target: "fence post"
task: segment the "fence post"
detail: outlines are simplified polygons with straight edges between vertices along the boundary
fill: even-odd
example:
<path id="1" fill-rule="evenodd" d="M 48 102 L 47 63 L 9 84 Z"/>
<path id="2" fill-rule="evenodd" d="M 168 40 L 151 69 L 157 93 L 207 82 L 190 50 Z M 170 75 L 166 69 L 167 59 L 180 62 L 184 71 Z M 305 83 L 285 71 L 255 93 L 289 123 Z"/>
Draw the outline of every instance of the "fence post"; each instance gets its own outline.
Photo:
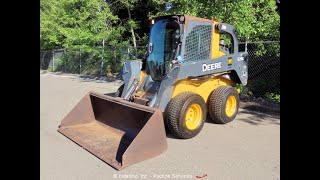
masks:
<path id="1" fill-rule="evenodd" d="M 102 73 L 103 69 L 104 57 L 104 44 L 105 42 L 103 38 L 102 46 L 103 44 L 102 49 L 102 58 L 101 67 L 100 74 L 102 77 L 103 71 Z"/>
<path id="2" fill-rule="evenodd" d="M 54 66 L 55 62 L 54 61 L 55 61 L 54 56 L 54 49 L 52 52 L 53 57 L 53 62 L 52 60 L 53 64 L 53 70 L 52 70 L 54 73 Z"/>
<path id="3" fill-rule="evenodd" d="M 130 58 L 130 49 L 128 45 L 127 49 L 127 53 L 128 57 L 127 55 L 127 60 L 131 59 Z"/>
<path id="4" fill-rule="evenodd" d="M 43 64 L 44 56 L 46 52 L 45 51 L 42 55 L 40 69 L 44 68 L 43 67 Z"/>
<path id="5" fill-rule="evenodd" d="M 64 50 L 64 63 L 65 67 L 64 70 L 66 73 L 66 59 L 67 61 L 66 54 L 66 47 Z"/>
<path id="6" fill-rule="evenodd" d="M 247 40 L 245 43 L 245 52 L 247 52 Z"/>
<path id="7" fill-rule="evenodd" d="M 80 64 L 79 68 L 80 66 L 79 73 L 81 76 L 81 66 L 82 68 L 81 63 L 81 47 L 79 50 L 80 55 L 79 53 L 79 57 Z"/>

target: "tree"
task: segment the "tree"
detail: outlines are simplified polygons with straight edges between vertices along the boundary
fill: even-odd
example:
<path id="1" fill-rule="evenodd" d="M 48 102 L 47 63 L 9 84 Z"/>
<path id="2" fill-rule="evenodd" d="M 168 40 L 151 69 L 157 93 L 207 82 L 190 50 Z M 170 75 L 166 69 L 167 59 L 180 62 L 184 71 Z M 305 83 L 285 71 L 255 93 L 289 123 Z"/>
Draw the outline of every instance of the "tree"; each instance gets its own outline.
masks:
<path id="1" fill-rule="evenodd" d="M 58 1 L 46 0 L 41 0 L 40 3 L 40 47 L 43 49 L 49 49 L 58 48 L 62 46 L 63 37 L 58 32 L 57 28 L 57 24 L 54 20 L 57 18 L 55 17 L 58 13 L 58 7 L 59 3 Z"/>
<path id="2" fill-rule="evenodd" d="M 123 40 L 122 35 L 125 30 L 123 26 L 118 26 L 119 18 L 112 13 L 107 2 L 100 0 L 41 0 L 40 9 L 40 41 L 42 50 L 52 49 L 67 48 L 68 50 L 63 61 L 56 61 L 59 62 L 65 62 L 68 66 L 70 72 L 79 72 L 80 48 L 81 50 L 81 56 L 83 60 L 82 64 L 86 64 L 87 69 L 92 72 L 98 72 L 100 67 L 96 64 L 98 63 L 104 66 L 107 65 L 112 65 L 113 68 L 117 66 L 120 62 L 116 62 L 110 54 L 111 53 L 104 53 L 102 59 L 102 43 L 104 39 L 106 45 L 117 46 L 128 43 L 127 41 Z"/>
<path id="3" fill-rule="evenodd" d="M 216 0 L 212 1 L 202 0 L 169 0 L 166 2 L 172 3 L 173 7 L 167 11 L 164 10 L 163 1 L 161 0 L 155 0 L 159 7 L 163 7 L 154 15 L 179 14 L 185 14 L 210 19 L 214 18 L 218 18 L 220 22 L 225 22 L 232 25 L 236 27 L 239 37 L 241 41 L 254 41 L 275 39 L 280 37 L 279 26 L 280 28 L 280 17 L 276 10 L 277 8 L 275 0 Z"/>
<path id="4" fill-rule="evenodd" d="M 137 0 L 112 0 L 108 2 L 111 4 L 109 4 L 114 13 L 120 12 L 118 11 L 124 8 L 125 9 L 126 9 L 128 16 L 128 20 L 126 21 L 126 25 L 129 26 L 130 32 L 131 32 L 132 40 L 135 51 L 135 55 L 137 55 L 137 47 L 135 31 L 134 29 L 138 28 L 137 27 L 137 23 L 133 20 L 131 15 L 131 11 L 134 7 L 137 2 Z"/>
<path id="5" fill-rule="evenodd" d="M 101 0 L 41 0 L 40 7 L 40 38 L 41 48 L 45 49 L 60 48 L 64 47 L 68 48 L 75 47 L 86 47 L 90 48 L 102 43 L 103 38 L 107 42 L 119 41 L 124 28 L 116 24 L 119 20 L 117 16 L 113 15 L 107 3 Z"/>

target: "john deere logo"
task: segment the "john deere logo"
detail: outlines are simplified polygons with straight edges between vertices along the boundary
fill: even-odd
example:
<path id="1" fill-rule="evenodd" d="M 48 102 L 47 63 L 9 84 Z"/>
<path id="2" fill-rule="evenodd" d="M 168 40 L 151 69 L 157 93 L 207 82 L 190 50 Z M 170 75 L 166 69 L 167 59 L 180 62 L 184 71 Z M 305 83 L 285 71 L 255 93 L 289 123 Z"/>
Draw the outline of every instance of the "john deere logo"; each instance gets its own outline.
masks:
<path id="1" fill-rule="evenodd" d="M 223 62 L 219 62 L 217 63 L 207 64 L 203 64 L 202 66 L 202 70 L 203 72 L 212 70 L 216 69 L 220 69 L 222 67 L 221 63 Z"/>

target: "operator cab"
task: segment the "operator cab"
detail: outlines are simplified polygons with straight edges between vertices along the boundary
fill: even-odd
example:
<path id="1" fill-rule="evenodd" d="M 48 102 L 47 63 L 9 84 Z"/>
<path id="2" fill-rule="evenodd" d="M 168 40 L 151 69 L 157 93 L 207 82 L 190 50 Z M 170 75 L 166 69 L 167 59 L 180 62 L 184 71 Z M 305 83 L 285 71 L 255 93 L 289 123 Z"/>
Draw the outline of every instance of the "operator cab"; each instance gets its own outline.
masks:
<path id="1" fill-rule="evenodd" d="M 154 23 L 151 29 L 148 48 L 147 64 L 147 68 L 151 76 L 154 81 L 161 81 L 169 71 L 171 66 L 172 61 L 177 58 L 180 53 L 180 48 L 181 42 L 180 38 L 181 34 L 181 26 L 182 22 L 179 16 L 164 16 L 157 18 L 156 22 L 152 21 Z"/>

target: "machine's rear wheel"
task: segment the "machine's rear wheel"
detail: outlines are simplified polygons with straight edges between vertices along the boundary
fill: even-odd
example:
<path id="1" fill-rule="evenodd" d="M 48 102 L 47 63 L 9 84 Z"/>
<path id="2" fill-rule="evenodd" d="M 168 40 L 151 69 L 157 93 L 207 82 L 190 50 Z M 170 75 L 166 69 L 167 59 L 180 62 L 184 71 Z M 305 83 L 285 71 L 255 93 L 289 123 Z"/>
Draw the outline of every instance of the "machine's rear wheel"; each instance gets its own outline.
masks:
<path id="1" fill-rule="evenodd" d="M 239 97 L 238 93 L 236 89 L 230 86 L 222 86 L 213 91 L 213 92 L 209 100 L 209 107 L 208 111 L 211 118 L 215 123 L 224 124 L 228 123 L 234 120 L 237 114 L 239 106 Z"/>
<path id="2" fill-rule="evenodd" d="M 206 117 L 207 112 L 206 105 L 202 97 L 195 93 L 191 92 L 185 92 L 180 94 L 175 97 L 168 103 L 165 114 L 165 121 L 167 126 L 169 130 L 175 137 L 186 139 L 191 138 L 197 135 L 201 130 L 204 124 Z"/>

